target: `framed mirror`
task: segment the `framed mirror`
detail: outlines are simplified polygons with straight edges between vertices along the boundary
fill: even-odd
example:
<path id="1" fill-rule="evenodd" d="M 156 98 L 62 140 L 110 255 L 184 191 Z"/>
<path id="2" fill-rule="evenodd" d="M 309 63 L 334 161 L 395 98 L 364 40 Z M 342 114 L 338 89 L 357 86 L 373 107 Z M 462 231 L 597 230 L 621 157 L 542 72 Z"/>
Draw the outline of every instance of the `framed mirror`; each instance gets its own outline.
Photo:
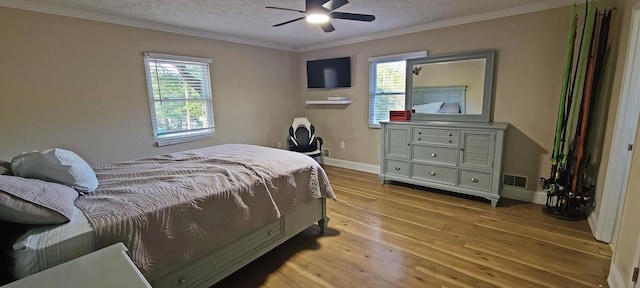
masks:
<path id="1" fill-rule="evenodd" d="M 481 122 L 489 122 L 490 118 L 493 93 L 493 82 L 495 49 L 427 57 L 407 60 L 406 83 L 406 109 L 412 111 L 411 120 L 456 121 Z"/>

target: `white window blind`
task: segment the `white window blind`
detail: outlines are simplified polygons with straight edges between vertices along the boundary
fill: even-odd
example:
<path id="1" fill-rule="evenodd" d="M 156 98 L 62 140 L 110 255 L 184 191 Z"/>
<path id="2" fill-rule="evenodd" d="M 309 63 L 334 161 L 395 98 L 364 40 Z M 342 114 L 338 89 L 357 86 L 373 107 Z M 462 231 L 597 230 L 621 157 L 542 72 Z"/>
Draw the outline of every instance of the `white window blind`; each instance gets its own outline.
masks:
<path id="1" fill-rule="evenodd" d="M 158 146 L 162 146 L 209 138 L 215 135 L 215 131 L 209 68 L 211 59 L 153 53 L 145 53 L 145 61 L 147 81 L 154 136 Z"/>
<path id="2" fill-rule="evenodd" d="M 406 60 L 409 59 L 423 57 L 427 55 L 426 51 L 418 52 L 376 57 L 369 58 L 370 66 L 370 87 L 369 110 L 369 127 L 374 128 L 380 128 L 380 121 L 389 121 L 389 110 L 405 110 Z"/>

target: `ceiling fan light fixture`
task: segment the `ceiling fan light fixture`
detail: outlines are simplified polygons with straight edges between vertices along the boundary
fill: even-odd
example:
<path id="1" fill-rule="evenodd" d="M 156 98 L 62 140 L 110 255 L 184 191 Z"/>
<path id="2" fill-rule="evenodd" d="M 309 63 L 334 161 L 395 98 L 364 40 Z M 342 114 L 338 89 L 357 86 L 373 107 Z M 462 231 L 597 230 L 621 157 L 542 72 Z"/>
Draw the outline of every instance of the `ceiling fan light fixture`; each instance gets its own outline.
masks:
<path id="1" fill-rule="evenodd" d="M 327 14 L 319 13 L 311 13 L 306 16 L 306 20 L 310 23 L 318 24 L 325 23 L 329 22 L 330 19 L 328 15 Z"/>
<path id="2" fill-rule="evenodd" d="M 273 27 L 278 27 L 305 19 L 309 23 L 314 24 L 322 29 L 326 34 L 335 30 L 335 28 L 329 20 L 334 19 L 350 20 L 354 21 L 371 22 L 375 20 L 375 15 L 341 12 L 333 11 L 349 3 L 349 0 L 305 0 L 305 11 L 301 10 L 271 6 L 267 6 L 264 8 L 297 12 L 305 15 L 304 16 L 273 25 Z"/>

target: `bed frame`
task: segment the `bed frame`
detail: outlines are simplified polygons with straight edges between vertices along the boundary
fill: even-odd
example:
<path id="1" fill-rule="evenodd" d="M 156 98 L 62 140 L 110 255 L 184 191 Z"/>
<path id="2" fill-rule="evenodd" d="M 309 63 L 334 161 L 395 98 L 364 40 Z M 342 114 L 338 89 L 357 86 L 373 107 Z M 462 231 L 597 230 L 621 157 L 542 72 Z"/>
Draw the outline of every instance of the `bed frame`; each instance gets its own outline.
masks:
<path id="1" fill-rule="evenodd" d="M 263 225 L 219 248 L 203 256 L 189 262 L 169 272 L 152 279 L 148 279 L 153 287 L 209 287 L 236 271 L 317 222 L 320 227 L 322 233 L 324 233 L 329 219 L 326 214 L 326 198 L 320 198 L 298 205 L 278 219 Z"/>

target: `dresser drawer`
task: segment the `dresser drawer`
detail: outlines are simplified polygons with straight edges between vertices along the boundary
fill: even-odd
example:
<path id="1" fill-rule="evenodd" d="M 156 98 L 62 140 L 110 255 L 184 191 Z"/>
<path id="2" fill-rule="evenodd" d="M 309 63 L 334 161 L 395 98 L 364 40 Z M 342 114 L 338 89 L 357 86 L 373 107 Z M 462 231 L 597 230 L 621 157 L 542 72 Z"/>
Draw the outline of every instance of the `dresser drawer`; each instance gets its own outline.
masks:
<path id="1" fill-rule="evenodd" d="M 391 174 L 400 176 L 409 177 L 409 163 L 407 162 L 391 160 L 386 160 L 385 170 L 385 174 Z"/>
<path id="2" fill-rule="evenodd" d="M 459 141 L 458 130 L 450 129 L 444 129 L 422 128 L 414 128 L 413 133 L 413 141 L 422 143 L 439 144 L 446 145 L 457 146 Z"/>
<path id="3" fill-rule="evenodd" d="M 418 179 L 454 185 L 455 183 L 456 169 L 454 168 L 443 167 L 430 165 L 416 163 L 412 163 L 412 177 Z"/>
<path id="4" fill-rule="evenodd" d="M 256 253 L 265 247 L 281 239 L 284 235 L 284 217 L 279 218 L 260 227 L 225 245 L 188 264 L 189 269 L 178 269 L 168 273 L 156 280 L 152 281 L 153 287 L 201 287 L 206 278 L 211 271 L 218 273 L 230 265 L 236 265 L 238 260 Z"/>
<path id="5" fill-rule="evenodd" d="M 439 147 L 420 145 L 412 145 L 413 159 L 418 160 L 450 165 L 457 165 L 458 148 Z"/>
<path id="6" fill-rule="evenodd" d="M 487 191 L 491 190 L 491 173 L 479 172 L 478 171 L 460 170 L 459 173 L 459 186 L 464 187 L 480 190 Z"/>

